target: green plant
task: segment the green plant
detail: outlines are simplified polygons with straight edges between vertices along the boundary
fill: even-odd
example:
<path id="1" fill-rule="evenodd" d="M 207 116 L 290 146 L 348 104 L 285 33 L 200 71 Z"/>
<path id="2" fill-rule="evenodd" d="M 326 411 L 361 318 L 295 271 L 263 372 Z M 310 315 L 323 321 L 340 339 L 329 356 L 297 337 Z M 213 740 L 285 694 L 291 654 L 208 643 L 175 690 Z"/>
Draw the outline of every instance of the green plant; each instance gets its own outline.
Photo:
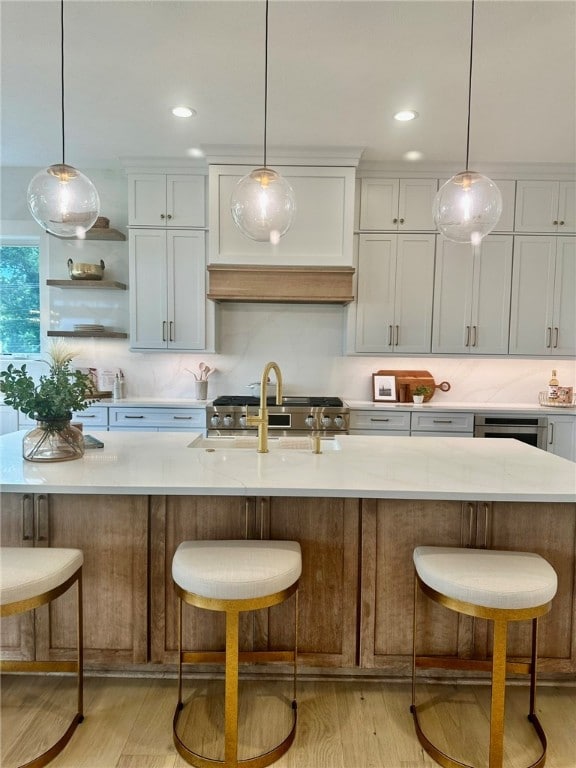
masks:
<path id="1" fill-rule="evenodd" d="M 25 363 L 20 369 L 10 363 L 5 371 L 0 372 L 0 391 L 4 396 L 4 403 L 39 421 L 65 421 L 71 418 L 71 411 L 82 411 L 96 400 L 88 399 L 93 386 L 89 375 L 71 369 L 70 362 L 75 355 L 60 342 L 55 342 L 48 353 L 50 360 L 48 364 L 50 369 L 48 375 L 41 375 L 37 384 L 27 371 Z"/>
<path id="2" fill-rule="evenodd" d="M 413 394 L 416 395 L 426 396 L 430 394 L 432 394 L 433 391 L 431 387 L 424 385 L 417 385 L 413 391 Z"/>

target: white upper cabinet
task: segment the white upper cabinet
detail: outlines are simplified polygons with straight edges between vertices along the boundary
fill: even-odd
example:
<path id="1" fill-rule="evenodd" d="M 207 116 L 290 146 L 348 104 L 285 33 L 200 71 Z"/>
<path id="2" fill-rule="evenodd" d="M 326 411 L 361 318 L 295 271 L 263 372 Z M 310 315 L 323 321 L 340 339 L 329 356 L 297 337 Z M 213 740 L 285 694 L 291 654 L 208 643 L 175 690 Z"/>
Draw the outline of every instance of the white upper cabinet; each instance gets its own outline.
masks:
<path id="1" fill-rule="evenodd" d="M 407 179 L 363 178 L 361 182 L 360 223 L 360 231 L 432 231 L 436 229 L 432 214 L 433 203 L 438 187 L 438 179 Z"/>
<path id="2" fill-rule="evenodd" d="M 206 347 L 205 318 L 206 307 L 205 290 L 205 233 L 200 231 L 176 230 L 132 229 L 130 233 L 130 282 L 131 348 L 153 350 L 200 350 Z"/>
<path id="3" fill-rule="evenodd" d="M 248 166 L 211 165 L 209 172 L 210 204 L 210 244 L 209 263 L 214 264 L 251 264 L 310 266 L 353 266 L 353 238 L 355 171 L 352 167 L 273 166 L 291 185 L 295 193 L 296 211 L 291 227 L 278 244 L 254 241 L 243 234 L 234 222 L 231 213 L 231 196 L 238 181 L 253 169 Z"/>
<path id="4" fill-rule="evenodd" d="M 520 232 L 576 232 L 576 182 L 570 181 L 549 181 L 519 180 L 517 184 L 516 215 L 516 230 Z"/>
<path id="5" fill-rule="evenodd" d="M 180 174 L 144 173 L 129 175 L 129 226 L 178 227 L 188 227 L 197 228 L 206 226 L 206 210 L 205 193 L 206 179 L 205 175 Z"/>
<path id="6" fill-rule="evenodd" d="M 364 234 L 359 236 L 356 319 L 355 328 L 355 352 L 410 354 L 430 352 L 435 236 L 422 234 L 408 235 Z"/>
<path id="7" fill-rule="evenodd" d="M 502 196 L 502 213 L 498 222 L 493 231 L 496 232 L 511 232 L 514 230 L 515 208 L 516 184 L 514 180 L 493 179 L 494 183 L 498 186 Z"/>
<path id="8" fill-rule="evenodd" d="M 510 354 L 561 355 L 576 356 L 576 239 L 572 237 L 516 236 L 515 241 L 511 307 Z"/>
<path id="9" fill-rule="evenodd" d="M 438 236 L 434 298 L 434 311 L 432 351 L 436 353 L 506 354 L 508 350 L 509 316 L 512 264 L 512 236 L 492 235 L 485 238 L 477 249 L 467 244 L 454 243 Z"/>

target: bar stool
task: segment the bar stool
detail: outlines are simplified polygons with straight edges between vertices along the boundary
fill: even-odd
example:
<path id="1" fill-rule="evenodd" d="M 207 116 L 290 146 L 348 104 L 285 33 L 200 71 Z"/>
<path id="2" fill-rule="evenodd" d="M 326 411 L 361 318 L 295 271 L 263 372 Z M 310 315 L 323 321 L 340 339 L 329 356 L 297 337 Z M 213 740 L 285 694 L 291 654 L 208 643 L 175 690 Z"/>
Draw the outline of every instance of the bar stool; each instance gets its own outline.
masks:
<path id="1" fill-rule="evenodd" d="M 414 600 L 414 622 L 412 680 L 412 713 L 418 738 L 425 751 L 438 763 L 446 768 L 468 766 L 443 753 L 424 734 L 418 718 L 418 709 L 415 702 L 415 679 L 416 667 L 455 669 L 478 669 L 491 672 L 491 692 L 489 768 L 501 768 L 503 759 L 503 746 L 506 672 L 530 674 L 530 701 L 528 719 L 533 725 L 542 747 L 542 755 L 528 768 L 537 768 L 545 763 L 547 745 L 546 736 L 535 712 L 538 618 L 548 612 L 557 589 L 557 576 L 551 565 L 543 557 L 532 553 L 478 549 L 421 546 L 414 550 L 413 557 L 416 573 Z M 488 619 L 493 623 L 493 654 L 492 661 L 416 656 L 417 597 L 419 589 L 429 598 L 451 610 L 471 616 Z M 507 662 L 507 628 L 510 621 L 532 620 L 532 636 L 531 659 L 529 663 Z"/>
<path id="2" fill-rule="evenodd" d="M 36 661 L 0 660 L 0 671 L 37 672 L 75 672 L 77 676 L 77 711 L 63 735 L 48 749 L 20 768 L 42 768 L 60 753 L 69 741 L 77 726 L 83 719 L 83 629 L 82 606 L 82 576 L 83 552 L 76 549 L 1 547 L 0 552 L 0 616 L 5 617 L 29 611 L 51 602 L 77 583 L 77 659 L 73 661 Z"/>
<path id="3" fill-rule="evenodd" d="M 173 737 L 177 751 L 190 764 L 199 768 L 215 765 L 231 768 L 237 767 L 262 768 L 271 764 L 287 751 L 294 740 L 297 720 L 297 706 L 296 702 L 298 586 L 302 568 L 300 544 L 292 541 L 224 540 L 220 541 L 187 541 L 180 544 L 174 555 L 172 566 L 172 576 L 176 593 L 179 597 L 178 628 L 179 669 L 178 674 L 178 700 L 173 721 Z M 271 750 L 257 756 L 238 760 L 238 663 L 251 662 L 278 661 L 292 663 L 293 670 L 292 726 L 287 736 Z M 182 663 L 225 663 L 225 716 L 224 761 L 204 756 L 191 750 L 177 733 L 177 724 L 184 706 L 182 700 Z M 282 603 L 295 594 L 295 616 L 294 649 L 290 651 L 239 652 L 239 616 L 241 612 L 258 610 Z M 182 650 L 182 607 L 184 602 L 207 610 L 224 612 L 226 621 L 226 643 L 224 652 L 187 652 Z"/>

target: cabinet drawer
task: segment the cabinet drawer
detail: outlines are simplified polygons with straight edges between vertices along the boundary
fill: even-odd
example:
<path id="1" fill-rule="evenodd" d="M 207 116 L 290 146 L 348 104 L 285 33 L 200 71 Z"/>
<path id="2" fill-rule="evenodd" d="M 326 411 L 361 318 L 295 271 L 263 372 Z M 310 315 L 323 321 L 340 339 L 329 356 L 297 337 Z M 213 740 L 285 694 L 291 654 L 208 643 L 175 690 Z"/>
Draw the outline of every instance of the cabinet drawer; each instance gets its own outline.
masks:
<path id="1" fill-rule="evenodd" d="M 175 429 L 192 430 L 205 429 L 205 408 L 147 408 L 111 407 L 109 413 L 109 421 L 110 427 L 122 427 L 134 429 L 156 427 L 169 427 Z"/>
<path id="2" fill-rule="evenodd" d="M 350 410 L 350 430 L 360 430 L 367 431 L 372 430 L 385 431 L 410 430 L 410 412 L 390 412 L 373 410 L 363 411 Z"/>
<path id="3" fill-rule="evenodd" d="M 443 412 L 427 413 L 423 412 L 419 413 L 413 412 L 411 415 L 411 433 L 436 431 L 436 433 L 451 432 L 468 433 L 472 436 L 474 429 L 474 413 L 468 413 Z"/>
<path id="4" fill-rule="evenodd" d="M 108 424 L 108 408 L 105 406 L 92 406 L 82 411 L 73 413 L 72 422 L 80 422 L 90 427 L 97 427 L 106 429 Z M 27 417 L 23 413 L 18 413 L 18 422 L 19 428 L 22 428 L 35 425 L 36 421 Z"/>

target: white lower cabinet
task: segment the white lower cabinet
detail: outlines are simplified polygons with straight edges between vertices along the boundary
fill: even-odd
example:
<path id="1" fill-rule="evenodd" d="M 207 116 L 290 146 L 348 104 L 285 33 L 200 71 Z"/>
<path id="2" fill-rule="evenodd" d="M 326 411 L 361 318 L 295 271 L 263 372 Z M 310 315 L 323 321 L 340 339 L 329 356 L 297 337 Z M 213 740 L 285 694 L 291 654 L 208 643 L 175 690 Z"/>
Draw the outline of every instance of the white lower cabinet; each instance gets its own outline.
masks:
<path id="1" fill-rule="evenodd" d="M 203 231 L 188 230 L 132 229 L 130 233 L 130 296 L 131 348 L 135 350 L 178 350 L 187 351 L 206 349 L 206 268 L 205 235 Z"/>
<path id="2" fill-rule="evenodd" d="M 106 431 L 108 426 L 108 406 L 103 406 L 93 405 L 82 411 L 72 413 L 72 422 L 78 422 L 83 424 L 84 431 Z M 29 418 L 22 413 L 18 413 L 18 428 L 22 429 L 28 427 L 33 427 L 37 424 L 36 420 Z"/>
<path id="3" fill-rule="evenodd" d="M 408 354 L 430 353 L 434 268 L 435 236 L 422 234 L 362 234 L 359 238 L 355 339 L 354 348 L 356 352 Z"/>
<path id="4" fill-rule="evenodd" d="M 572 357 L 576 355 L 576 237 L 531 236 L 516 236 L 514 246 L 514 261 L 512 287 L 509 354 L 546 355 L 563 355 Z"/>
<path id="5" fill-rule="evenodd" d="M 565 415 L 548 415 L 548 429 L 547 450 L 554 454 L 576 462 L 576 417 Z"/>
<path id="6" fill-rule="evenodd" d="M 355 434 L 389 436 L 450 437 L 472 437 L 474 432 L 474 413 L 441 411 L 417 411 L 412 407 L 404 411 L 371 409 L 350 409 L 350 434 Z"/>
<path id="7" fill-rule="evenodd" d="M 447 411 L 445 412 L 438 411 L 432 412 L 418 412 L 414 411 L 411 415 L 411 434 L 419 436 L 465 436 L 472 437 L 474 433 L 474 413 L 452 412 Z"/>
<path id="8" fill-rule="evenodd" d="M 350 412 L 350 434 L 355 435 L 370 434 L 384 436 L 409 436 L 410 432 L 410 413 L 407 411 L 402 412 L 380 411 L 375 409 L 361 410 L 352 409 Z"/>
<path id="9" fill-rule="evenodd" d="M 438 238 L 434 290 L 434 308 L 432 353 L 508 354 L 509 314 L 512 268 L 512 237 L 504 235 L 486 236 L 479 248 Z"/>
<path id="10" fill-rule="evenodd" d="M 190 408 L 114 407 L 109 408 L 109 431 L 130 430 L 161 431 L 178 431 L 183 430 L 204 431 L 206 427 L 205 407 Z"/>

